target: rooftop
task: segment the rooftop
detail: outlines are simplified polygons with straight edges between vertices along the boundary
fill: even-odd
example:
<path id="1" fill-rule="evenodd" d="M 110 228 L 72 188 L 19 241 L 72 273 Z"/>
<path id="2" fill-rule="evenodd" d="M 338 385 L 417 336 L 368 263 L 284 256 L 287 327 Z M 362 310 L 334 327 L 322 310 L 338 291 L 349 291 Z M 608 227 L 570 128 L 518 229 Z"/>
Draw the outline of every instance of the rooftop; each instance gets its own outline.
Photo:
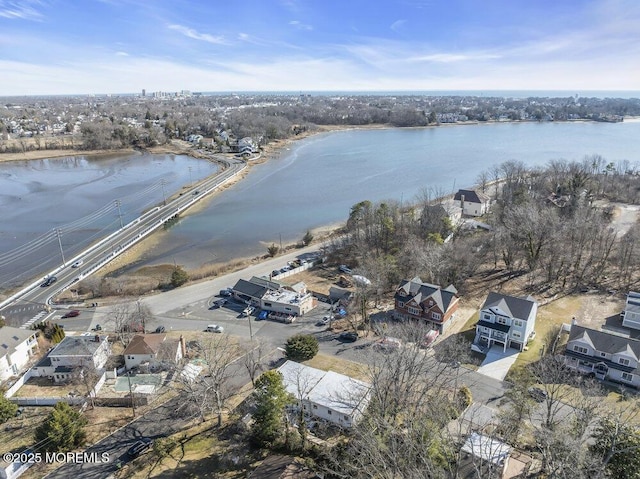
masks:
<path id="1" fill-rule="evenodd" d="M 30 337 L 35 335 L 34 331 L 6 326 L 0 328 L 0 357 L 15 352 L 17 346 L 25 341 Z"/>
<path id="2" fill-rule="evenodd" d="M 97 350 L 101 347 L 102 343 L 107 340 L 107 336 L 91 335 L 89 336 L 67 336 L 49 353 L 49 357 L 64 356 L 93 356 Z"/>

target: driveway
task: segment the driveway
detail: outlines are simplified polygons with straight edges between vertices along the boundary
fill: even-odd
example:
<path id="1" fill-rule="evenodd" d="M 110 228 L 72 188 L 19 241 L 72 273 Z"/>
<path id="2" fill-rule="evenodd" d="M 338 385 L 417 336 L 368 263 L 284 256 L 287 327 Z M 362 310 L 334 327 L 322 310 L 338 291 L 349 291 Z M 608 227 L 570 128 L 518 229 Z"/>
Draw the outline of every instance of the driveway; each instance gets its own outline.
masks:
<path id="1" fill-rule="evenodd" d="M 504 353 L 502 347 L 494 345 L 487 353 L 486 357 L 481 366 L 478 368 L 477 373 L 478 373 L 503 381 L 507 374 L 510 368 L 515 362 L 519 354 L 519 351 L 509 348 Z"/>

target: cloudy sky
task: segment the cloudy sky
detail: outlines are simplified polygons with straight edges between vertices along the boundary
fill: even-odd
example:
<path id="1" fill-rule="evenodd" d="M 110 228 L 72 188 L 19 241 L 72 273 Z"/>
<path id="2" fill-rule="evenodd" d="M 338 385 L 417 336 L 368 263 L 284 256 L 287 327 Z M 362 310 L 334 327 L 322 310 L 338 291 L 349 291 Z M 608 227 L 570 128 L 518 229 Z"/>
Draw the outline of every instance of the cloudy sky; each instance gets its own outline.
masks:
<path id="1" fill-rule="evenodd" d="M 196 91 L 457 90 L 640 90 L 640 0 L 203 0 L 0 0 L 0 95 L 114 93 L 192 90 Z"/>

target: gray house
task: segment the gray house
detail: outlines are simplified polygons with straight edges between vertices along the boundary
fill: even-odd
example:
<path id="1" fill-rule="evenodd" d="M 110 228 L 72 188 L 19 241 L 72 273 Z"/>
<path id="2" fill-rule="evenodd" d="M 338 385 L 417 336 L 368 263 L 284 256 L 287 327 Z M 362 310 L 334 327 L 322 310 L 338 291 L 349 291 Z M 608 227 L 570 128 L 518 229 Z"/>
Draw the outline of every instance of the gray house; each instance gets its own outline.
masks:
<path id="1" fill-rule="evenodd" d="M 640 341 L 604 331 L 600 331 L 572 324 L 564 355 L 566 365 L 584 374 L 593 374 L 597 379 L 612 381 L 640 388 Z"/>

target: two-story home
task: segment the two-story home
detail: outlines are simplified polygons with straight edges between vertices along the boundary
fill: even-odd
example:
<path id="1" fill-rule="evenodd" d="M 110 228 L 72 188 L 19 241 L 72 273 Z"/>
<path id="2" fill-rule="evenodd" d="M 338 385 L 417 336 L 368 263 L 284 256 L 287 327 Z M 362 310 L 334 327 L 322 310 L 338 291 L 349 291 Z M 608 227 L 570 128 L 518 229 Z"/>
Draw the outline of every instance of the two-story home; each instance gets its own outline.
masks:
<path id="1" fill-rule="evenodd" d="M 475 339 L 472 345 L 472 351 L 485 352 L 496 343 L 502 345 L 504 352 L 509 347 L 522 351 L 534 331 L 538 305 L 536 301 L 530 295 L 525 298 L 512 296 L 491 292 L 488 296 L 480 312 L 479 320 L 476 326 L 476 332 Z"/>
<path id="2" fill-rule="evenodd" d="M 565 350 L 565 365 L 585 374 L 592 374 L 600 380 L 609 380 L 636 387 L 640 387 L 640 370 L 639 366 L 640 354 L 640 340 L 633 339 L 604 331 L 600 331 L 572 324 Z"/>
<path id="3" fill-rule="evenodd" d="M 436 329 L 441 333 L 445 331 L 459 306 L 459 299 L 456 288 L 452 285 L 442 289 L 438 286 L 422 282 L 418 276 L 410 280 L 403 280 L 397 288 L 394 298 L 395 304 L 393 315 L 396 319 L 406 320 L 412 319 L 426 322 L 432 329 Z"/>
<path id="4" fill-rule="evenodd" d="M 123 352 L 125 360 L 125 366 L 127 370 L 146 364 L 152 367 L 158 366 L 164 364 L 176 364 L 184 355 L 184 339 L 176 340 L 167 339 L 167 334 L 139 334 L 134 336 Z"/>
<path id="5" fill-rule="evenodd" d="M 38 348 L 36 333 L 35 331 L 5 326 L 0 328 L 0 382 L 20 374 L 21 369 L 25 367 Z"/>
<path id="6" fill-rule="evenodd" d="M 102 369 L 105 365 L 111 353 L 110 346 L 108 342 L 108 336 L 92 335 L 72 336 L 67 336 L 41 361 L 33 369 L 38 376 L 44 377 L 48 377 L 56 382 L 66 381 L 71 378 L 77 368 L 91 368 L 97 370 Z"/>
<path id="7" fill-rule="evenodd" d="M 460 206 L 464 215 L 473 216 L 481 216 L 489 211 L 490 205 L 490 197 L 481 191 L 461 189 L 454 195 L 454 200 L 460 202 Z"/>
<path id="8" fill-rule="evenodd" d="M 627 295 L 627 297 L 624 311 L 621 314 L 623 320 L 622 323 L 623 326 L 633 329 L 640 329 L 640 293 L 631 291 Z"/>

